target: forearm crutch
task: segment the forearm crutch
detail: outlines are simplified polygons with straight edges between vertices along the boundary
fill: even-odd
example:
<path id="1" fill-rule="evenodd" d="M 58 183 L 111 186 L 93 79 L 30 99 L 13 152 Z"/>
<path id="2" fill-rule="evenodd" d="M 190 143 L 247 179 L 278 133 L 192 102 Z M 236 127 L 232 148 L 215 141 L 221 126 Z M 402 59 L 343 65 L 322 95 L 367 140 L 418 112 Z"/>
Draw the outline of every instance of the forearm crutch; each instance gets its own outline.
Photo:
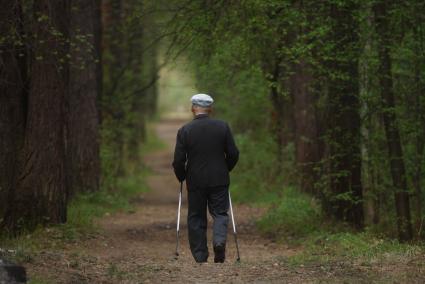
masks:
<path id="1" fill-rule="evenodd" d="M 179 239 L 180 221 L 180 215 L 182 200 L 182 194 L 183 182 L 180 182 L 179 202 L 178 205 L 177 218 L 176 235 L 176 249 L 175 253 L 176 259 L 179 255 Z"/>
<path id="2" fill-rule="evenodd" d="M 235 223 L 233 210 L 231 198 L 230 191 L 229 189 L 229 204 L 231 216 L 233 228 L 233 233 L 235 241 L 237 253 L 237 262 L 240 262 L 240 256 L 238 243 L 237 236 L 236 226 Z"/>

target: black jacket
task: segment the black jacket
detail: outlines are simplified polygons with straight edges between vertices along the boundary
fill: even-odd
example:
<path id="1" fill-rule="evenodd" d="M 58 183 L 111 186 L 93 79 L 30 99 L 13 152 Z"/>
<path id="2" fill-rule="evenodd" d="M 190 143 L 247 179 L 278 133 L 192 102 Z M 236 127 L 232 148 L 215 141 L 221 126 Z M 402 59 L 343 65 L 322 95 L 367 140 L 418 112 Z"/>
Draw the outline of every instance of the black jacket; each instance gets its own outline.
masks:
<path id="1" fill-rule="evenodd" d="M 207 114 L 201 114 L 178 130 L 174 155 L 173 167 L 177 178 L 180 181 L 186 180 L 188 188 L 197 187 L 210 187 L 224 185 L 228 185 L 230 181 L 229 177 L 229 173 L 234 167 L 238 160 L 239 152 L 236 146 L 230 129 L 227 123 L 223 121 L 209 118 Z"/>

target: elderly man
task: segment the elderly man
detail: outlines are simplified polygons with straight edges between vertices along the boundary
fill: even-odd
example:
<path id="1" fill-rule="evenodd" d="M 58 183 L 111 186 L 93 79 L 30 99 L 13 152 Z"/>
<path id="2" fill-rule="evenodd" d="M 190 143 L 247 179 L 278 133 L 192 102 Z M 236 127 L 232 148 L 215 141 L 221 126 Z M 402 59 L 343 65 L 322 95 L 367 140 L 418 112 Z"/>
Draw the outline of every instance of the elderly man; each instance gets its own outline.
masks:
<path id="1" fill-rule="evenodd" d="M 188 228 L 190 249 L 195 260 L 200 263 L 207 261 L 209 255 L 207 244 L 207 207 L 214 221 L 213 228 L 213 236 L 214 262 L 221 263 L 225 261 L 225 253 L 227 229 L 229 219 L 228 215 L 229 201 L 228 189 L 230 180 L 229 173 L 234 167 L 238 161 L 239 153 L 234 141 L 230 128 L 226 122 L 210 118 L 209 115 L 212 109 L 213 99 L 207 94 L 196 94 L 191 99 L 194 119 L 178 130 L 175 149 L 173 165 L 176 176 L 180 182 L 186 181 L 188 193 Z"/>

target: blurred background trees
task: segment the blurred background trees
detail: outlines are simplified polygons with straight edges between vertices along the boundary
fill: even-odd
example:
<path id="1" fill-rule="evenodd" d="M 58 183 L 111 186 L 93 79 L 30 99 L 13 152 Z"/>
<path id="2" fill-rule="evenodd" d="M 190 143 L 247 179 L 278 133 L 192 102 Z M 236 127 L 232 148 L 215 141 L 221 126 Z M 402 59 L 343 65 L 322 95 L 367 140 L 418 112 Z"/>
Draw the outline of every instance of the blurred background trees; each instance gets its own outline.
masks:
<path id="1" fill-rule="evenodd" d="M 71 0 L 15 1 L 0 1 L 1 36 L 0 89 L 0 216 L 6 229 L 13 232 L 40 224 L 65 222 L 67 202 L 79 193 L 115 189 L 119 180 L 138 168 L 147 119 L 157 113 L 157 82 L 159 71 L 164 64 L 182 54 L 186 57 L 200 91 L 212 94 L 216 100 L 215 115 L 230 122 L 241 150 L 241 161 L 233 176 L 232 190 L 240 201 L 272 198 L 297 193 L 312 200 L 307 206 L 318 206 L 325 219 L 347 224 L 358 230 L 369 229 L 404 241 L 423 238 L 424 209 L 425 85 L 425 4 L 421 1 L 359 1 L 355 0 L 299 1 L 271 0 L 227 1 Z"/>
<path id="2" fill-rule="evenodd" d="M 254 0 L 242 2 L 210 1 L 173 2 L 174 19 L 172 29 L 179 31 L 179 43 L 192 42 L 187 52 L 196 75 L 199 88 L 217 97 L 217 112 L 232 123 L 242 149 L 241 164 L 235 175 L 235 189 L 241 199 L 254 199 L 271 194 L 282 194 L 288 186 L 313 196 L 325 215 L 359 228 L 369 227 L 402 240 L 423 237 L 423 203 L 424 155 L 423 151 L 424 111 L 424 17 L 425 7 L 421 1 L 409 1 L 401 3 L 394 1 L 258 1 Z"/>

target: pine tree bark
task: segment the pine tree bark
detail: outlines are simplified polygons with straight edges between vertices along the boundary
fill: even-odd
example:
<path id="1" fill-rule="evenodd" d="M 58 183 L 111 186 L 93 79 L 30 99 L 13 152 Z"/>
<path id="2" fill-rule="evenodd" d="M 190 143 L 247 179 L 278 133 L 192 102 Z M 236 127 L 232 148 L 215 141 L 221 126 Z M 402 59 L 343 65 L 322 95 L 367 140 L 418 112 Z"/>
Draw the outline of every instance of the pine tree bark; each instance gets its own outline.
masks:
<path id="1" fill-rule="evenodd" d="M 99 14 L 97 12 L 99 1 L 95 0 L 73 0 L 71 10 L 70 33 L 71 46 L 70 50 L 71 60 L 69 78 L 69 93 L 67 97 L 67 107 L 66 111 L 67 125 L 67 141 L 66 145 L 67 163 L 67 175 L 70 188 L 68 193 L 70 197 L 79 192 L 91 192 L 99 190 L 100 163 L 99 152 L 99 118 L 97 101 L 98 97 L 99 86 L 98 61 L 100 52 L 96 34 L 97 23 Z"/>
<path id="2" fill-rule="evenodd" d="M 19 173 L 13 203 L 8 209 L 4 222 L 6 229 L 12 232 L 17 232 L 23 229 L 34 229 L 38 224 L 57 223 L 62 223 L 66 221 L 66 187 L 64 170 L 65 166 L 64 131 L 64 101 L 67 88 L 68 68 L 66 63 L 69 14 L 69 4 L 67 0 L 40 0 L 34 2 L 33 10 L 38 21 L 34 21 L 34 38 L 32 42 L 33 48 L 31 58 L 31 79 L 29 93 L 27 119 L 22 157 L 19 163 Z"/>
<path id="3" fill-rule="evenodd" d="M 391 173 L 394 191 L 397 220 L 398 236 L 401 241 L 407 241 L 412 239 L 412 226 L 411 222 L 409 194 L 407 189 L 406 172 L 403 157 L 403 152 L 401 144 L 400 137 L 395 110 L 395 102 L 393 86 L 392 69 L 392 63 L 390 55 L 391 34 L 388 25 L 388 20 L 389 16 L 388 11 L 387 1 L 381 0 L 376 2 L 373 8 L 375 17 L 375 24 L 378 37 L 378 55 L 379 59 L 378 76 L 380 88 L 380 93 L 382 100 L 384 126 L 387 140 Z"/>
<path id="4" fill-rule="evenodd" d="M 0 49 L 0 137 L 0 223 L 8 205 L 9 195 L 13 194 L 16 179 L 17 169 L 17 158 L 23 142 L 24 120 L 25 119 L 24 112 L 26 73 L 26 51 L 23 43 L 16 45 L 15 42 L 22 39 L 22 24 L 21 5 L 20 1 L 0 0 L 0 34 L 5 39 Z"/>
<path id="5" fill-rule="evenodd" d="M 311 86 L 313 79 L 304 60 L 301 59 L 294 67 L 294 75 L 290 78 L 292 96 L 294 100 L 295 141 L 296 159 L 299 176 L 300 189 L 304 192 L 314 194 L 315 183 L 317 180 L 317 174 L 315 171 L 315 166 L 319 159 L 319 153 L 318 144 L 315 112 L 314 103 L 314 97 Z"/>

